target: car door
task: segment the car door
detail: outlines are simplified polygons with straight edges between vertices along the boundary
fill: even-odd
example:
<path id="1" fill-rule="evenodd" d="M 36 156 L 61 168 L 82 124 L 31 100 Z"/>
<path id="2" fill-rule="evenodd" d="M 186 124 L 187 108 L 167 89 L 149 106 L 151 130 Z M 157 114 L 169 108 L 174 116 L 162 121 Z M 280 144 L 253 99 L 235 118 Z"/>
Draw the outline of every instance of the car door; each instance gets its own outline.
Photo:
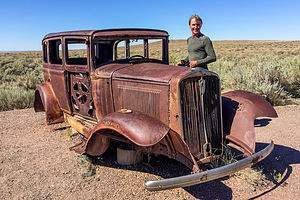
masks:
<path id="1" fill-rule="evenodd" d="M 89 118 L 95 118 L 94 105 L 92 97 L 91 85 L 89 69 L 89 48 L 88 37 L 83 36 L 79 37 L 64 37 L 65 51 L 65 65 L 64 67 L 67 73 L 66 78 L 69 85 L 69 97 L 71 106 L 72 114 L 77 114 Z"/>
<path id="2" fill-rule="evenodd" d="M 63 65 L 64 61 L 64 57 L 63 52 L 64 49 L 62 41 L 62 37 L 53 37 L 53 38 L 46 40 L 43 45 L 44 51 L 46 53 L 48 52 L 48 55 L 49 60 L 44 60 L 43 64 L 44 76 L 46 82 L 50 82 L 51 85 L 56 97 L 58 101 L 58 103 L 61 109 L 62 110 L 67 113 L 71 113 L 69 98 L 67 95 L 68 88 L 68 84 L 66 83 L 65 76 L 65 70 Z M 47 56 L 44 55 L 45 59 Z M 48 47 L 48 51 L 47 50 L 47 45 Z"/>

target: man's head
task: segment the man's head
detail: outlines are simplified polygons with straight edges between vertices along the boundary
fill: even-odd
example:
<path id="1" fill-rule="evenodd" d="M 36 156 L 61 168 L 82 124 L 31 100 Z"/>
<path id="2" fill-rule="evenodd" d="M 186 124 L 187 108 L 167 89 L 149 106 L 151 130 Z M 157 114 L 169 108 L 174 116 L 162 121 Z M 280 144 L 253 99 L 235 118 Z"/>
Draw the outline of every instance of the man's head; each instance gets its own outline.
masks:
<path id="1" fill-rule="evenodd" d="M 192 36 L 194 37 L 199 35 L 200 34 L 200 30 L 202 25 L 202 19 L 197 15 L 192 15 L 189 20 L 189 25 L 192 32 Z"/>

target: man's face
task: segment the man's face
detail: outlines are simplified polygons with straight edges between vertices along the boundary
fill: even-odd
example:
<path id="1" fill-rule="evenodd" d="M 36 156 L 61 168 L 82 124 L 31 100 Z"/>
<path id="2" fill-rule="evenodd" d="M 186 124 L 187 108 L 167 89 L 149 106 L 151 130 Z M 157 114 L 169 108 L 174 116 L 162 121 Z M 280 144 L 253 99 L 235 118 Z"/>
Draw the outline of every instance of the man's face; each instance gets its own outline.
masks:
<path id="1" fill-rule="evenodd" d="M 200 34 L 200 30 L 202 25 L 201 22 L 193 18 L 190 23 L 190 28 L 192 32 L 193 37 L 194 36 L 198 36 Z"/>

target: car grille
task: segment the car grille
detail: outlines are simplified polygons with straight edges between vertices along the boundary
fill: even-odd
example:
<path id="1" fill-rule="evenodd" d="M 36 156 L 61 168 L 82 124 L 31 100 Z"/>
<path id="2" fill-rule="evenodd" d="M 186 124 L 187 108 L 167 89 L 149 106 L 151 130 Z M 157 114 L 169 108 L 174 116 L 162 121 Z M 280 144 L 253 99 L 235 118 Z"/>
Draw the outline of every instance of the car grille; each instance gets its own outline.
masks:
<path id="1" fill-rule="evenodd" d="M 189 78 L 184 80 L 180 83 L 181 101 L 181 109 L 182 123 L 184 139 L 190 149 L 192 153 L 197 159 L 201 159 L 212 154 L 219 154 L 222 147 L 222 127 L 221 118 L 220 95 L 220 82 L 218 77 L 214 76 L 206 76 L 202 77 Z"/>

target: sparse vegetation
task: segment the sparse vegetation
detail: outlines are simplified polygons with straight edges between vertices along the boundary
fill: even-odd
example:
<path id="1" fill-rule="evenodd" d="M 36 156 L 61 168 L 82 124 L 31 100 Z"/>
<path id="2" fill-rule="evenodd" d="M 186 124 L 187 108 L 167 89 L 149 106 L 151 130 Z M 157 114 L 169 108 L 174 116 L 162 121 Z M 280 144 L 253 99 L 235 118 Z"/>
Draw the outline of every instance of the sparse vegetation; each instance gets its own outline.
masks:
<path id="1" fill-rule="evenodd" d="M 81 169 L 81 170 L 80 174 L 82 178 L 84 178 L 88 177 L 93 176 L 96 172 L 95 168 L 93 167 L 91 159 L 86 155 L 84 154 L 80 154 L 82 155 L 78 155 L 77 160 L 77 162 L 78 164 Z"/>
<path id="2" fill-rule="evenodd" d="M 293 103 L 300 103 L 300 41 L 215 41 L 213 44 L 218 58 L 216 62 L 210 64 L 209 69 L 219 74 L 222 82 L 222 90 L 225 91 L 237 89 L 241 89 L 251 91 L 259 94 L 263 96 L 274 105 L 283 105 Z M 37 85 L 43 81 L 42 60 L 42 56 L 41 52 L 12 52 L 8 53 L 0 53 L 0 111 L 33 107 L 34 90 Z M 186 57 L 187 53 L 186 40 L 170 41 L 170 55 L 169 53 L 170 64 L 174 65 L 180 60 Z M 80 50 L 75 52 L 80 55 Z M 155 54 L 157 51 L 155 50 L 151 53 Z M 157 46 L 153 44 L 154 49 Z"/>
<path id="3" fill-rule="evenodd" d="M 238 156 L 235 155 L 231 150 L 229 146 L 225 145 L 223 145 L 223 153 L 222 157 L 218 158 L 219 159 L 214 160 L 210 163 L 209 164 L 209 168 L 215 168 L 220 167 L 236 162 L 238 160 Z"/>
<path id="4" fill-rule="evenodd" d="M 15 109 L 28 108 L 33 106 L 34 96 L 34 90 L 38 84 L 43 81 L 42 66 L 41 56 L 41 52 L 13 52 L 9 53 L 0 53 L 0 111 L 11 110 Z"/>
<path id="5" fill-rule="evenodd" d="M 222 84 L 222 89 L 226 91 L 238 89 L 246 90 L 257 93 L 261 95 L 274 105 L 283 105 L 293 103 L 299 103 L 300 93 L 300 41 L 216 41 L 213 42 L 217 57 L 217 61 L 209 65 L 209 69 L 219 74 Z M 175 42 L 170 44 L 170 63 L 174 64 L 185 57 L 188 54 L 182 52 L 186 51 L 186 41 L 173 41 Z"/>
<path id="6" fill-rule="evenodd" d="M 276 172 L 276 170 L 272 173 L 271 174 L 267 174 L 263 171 L 261 167 L 260 167 L 256 165 L 251 167 L 238 171 L 231 175 L 229 176 L 234 176 L 243 180 L 250 185 L 252 190 L 256 190 L 257 187 L 265 187 L 269 185 L 273 181 L 278 182 L 281 178 L 281 174 Z M 231 149 L 228 145 L 223 145 L 223 156 L 209 163 L 203 165 L 205 169 L 206 170 L 207 170 L 220 167 L 236 162 L 240 159 L 244 159 L 242 154 L 236 155 Z"/>
<path id="7" fill-rule="evenodd" d="M 67 127 L 66 128 L 66 139 L 69 141 L 75 139 L 78 135 L 79 137 L 79 133 L 75 130 L 69 126 Z"/>
<path id="8" fill-rule="evenodd" d="M 279 183 L 280 182 L 282 178 L 282 174 L 274 169 L 273 173 L 270 174 L 272 175 L 270 175 L 273 180 L 277 183 Z"/>
<path id="9" fill-rule="evenodd" d="M 257 187 L 265 187 L 271 184 L 272 183 L 269 179 L 267 175 L 263 173 L 263 170 L 257 167 L 253 167 L 249 168 L 246 168 L 242 170 L 235 173 L 234 176 L 240 178 L 249 184 L 250 184 L 251 188 L 251 189 L 255 191 Z"/>
<path id="10" fill-rule="evenodd" d="M 259 188 L 263 187 L 267 187 L 269 185 L 273 182 L 279 183 L 280 182 L 282 178 L 282 174 L 279 172 L 275 170 L 274 171 L 270 173 L 266 171 L 263 170 L 262 166 L 258 165 L 254 165 L 254 166 L 246 168 L 242 170 L 238 171 L 231 175 L 229 176 L 231 177 L 235 177 L 243 180 L 250 185 L 251 188 L 254 192 L 259 186 Z M 238 161 L 239 160 L 244 158 L 242 154 L 237 154 L 231 150 L 231 149 L 227 144 L 223 145 L 223 153 L 222 157 L 219 158 L 201 166 L 203 170 L 208 170 L 224 166 Z"/>

